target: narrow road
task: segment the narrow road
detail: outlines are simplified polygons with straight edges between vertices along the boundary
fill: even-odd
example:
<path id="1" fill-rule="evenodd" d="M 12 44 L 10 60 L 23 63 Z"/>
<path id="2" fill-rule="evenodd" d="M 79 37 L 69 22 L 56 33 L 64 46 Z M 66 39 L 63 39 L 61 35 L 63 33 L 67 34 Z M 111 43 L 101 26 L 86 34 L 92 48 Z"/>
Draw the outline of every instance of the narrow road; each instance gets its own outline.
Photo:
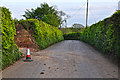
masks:
<path id="1" fill-rule="evenodd" d="M 3 78 L 118 78 L 118 67 L 110 62 L 97 51 L 90 46 L 82 42 L 74 40 L 65 40 L 67 41 L 63 41 L 51 46 L 51 47 L 48 48 L 39 52 L 33 52 L 32 55 L 33 62 L 23 62 L 24 58 L 18 61 L 14 64 L 3 71 Z"/>

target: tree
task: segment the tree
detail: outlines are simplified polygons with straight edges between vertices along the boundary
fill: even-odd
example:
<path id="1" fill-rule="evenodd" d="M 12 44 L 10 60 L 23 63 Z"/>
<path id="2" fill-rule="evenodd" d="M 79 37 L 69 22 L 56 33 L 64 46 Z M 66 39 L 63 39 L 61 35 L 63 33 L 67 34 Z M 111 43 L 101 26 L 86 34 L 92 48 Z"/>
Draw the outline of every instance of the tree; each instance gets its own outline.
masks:
<path id="1" fill-rule="evenodd" d="M 61 21 L 60 24 L 60 28 L 61 28 L 63 23 L 65 23 L 66 24 L 65 27 L 67 27 L 67 23 L 67 19 L 71 17 L 62 11 L 58 11 L 60 12 L 58 13 L 60 17 Z"/>
<path id="2" fill-rule="evenodd" d="M 35 9 L 32 8 L 31 11 L 27 9 L 25 12 L 26 13 L 22 16 L 25 17 L 27 19 L 36 19 L 41 20 L 53 26 L 58 27 L 60 25 L 61 19 L 59 15 L 58 16 L 58 12 L 53 6 L 49 6 L 47 3 L 44 3 L 39 6 L 41 7 L 38 7 Z"/>
<path id="3" fill-rule="evenodd" d="M 76 23 L 74 24 L 73 24 L 71 28 L 72 32 L 82 32 L 84 30 L 84 26 L 82 24 L 78 24 Z"/>
<path id="4" fill-rule="evenodd" d="M 85 27 L 81 24 L 78 24 L 76 23 L 71 26 L 74 28 L 83 28 Z"/>
<path id="5" fill-rule="evenodd" d="M 59 19 L 59 17 L 55 15 L 51 14 L 47 14 L 49 15 L 44 15 L 43 17 L 43 21 L 51 25 L 58 27 L 60 25 L 61 19 Z"/>

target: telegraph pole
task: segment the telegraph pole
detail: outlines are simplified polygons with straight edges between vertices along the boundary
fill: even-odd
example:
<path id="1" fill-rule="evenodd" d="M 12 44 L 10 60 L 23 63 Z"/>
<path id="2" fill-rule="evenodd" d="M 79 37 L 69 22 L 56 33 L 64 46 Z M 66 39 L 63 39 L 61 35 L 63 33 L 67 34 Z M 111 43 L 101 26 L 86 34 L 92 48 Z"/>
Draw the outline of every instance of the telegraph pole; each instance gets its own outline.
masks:
<path id="1" fill-rule="evenodd" d="M 88 27 L 88 0 L 87 0 L 87 4 L 86 15 L 86 27 Z"/>

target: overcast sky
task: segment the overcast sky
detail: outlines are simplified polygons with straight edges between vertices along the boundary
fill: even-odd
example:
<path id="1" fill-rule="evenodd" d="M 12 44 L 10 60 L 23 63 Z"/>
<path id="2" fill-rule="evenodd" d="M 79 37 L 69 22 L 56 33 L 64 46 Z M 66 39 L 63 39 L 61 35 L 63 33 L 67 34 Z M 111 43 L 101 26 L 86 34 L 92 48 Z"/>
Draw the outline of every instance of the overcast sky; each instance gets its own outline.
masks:
<path id="1" fill-rule="evenodd" d="M 85 27 L 85 20 L 86 4 L 87 0 L 1 0 L 0 5 L 0 6 L 4 6 L 10 9 L 13 18 L 21 19 L 24 18 L 20 15 L 23 15 L 26 9 L 36 8 L 38 6 L 42 3 L 46 2 L 47 3 L 52 6 L 57 6 L 57 9 L 60 10 L 61 10 L 70 16 L 72 17 L 67 20 L 68 24 L 68 26 L 72 26 L 72 24 L 77 23 L 83 24 Z M 118 8 L 118 1 L 120 0 L 89 0 L 89 21 L 88 23 L 89 25 L 94 24 L 94 23 L 99 21 L 112 15 Z"/>

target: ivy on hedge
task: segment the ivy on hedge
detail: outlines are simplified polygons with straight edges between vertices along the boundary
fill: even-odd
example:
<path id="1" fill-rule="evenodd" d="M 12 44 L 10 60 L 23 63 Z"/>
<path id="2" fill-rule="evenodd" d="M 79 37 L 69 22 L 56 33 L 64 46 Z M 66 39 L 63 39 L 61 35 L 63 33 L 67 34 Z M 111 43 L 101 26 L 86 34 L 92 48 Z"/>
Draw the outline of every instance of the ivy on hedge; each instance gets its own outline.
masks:
<path id="1" fill-rule="evenodd" d="M 62 31 L 61 31 L 56 27 L 50 25 L 42 21 L 40 21 L 36 19 L 29 19 L 27 20 L 20 20 L 19 22 L 28 32 L 29 30 L 30 35 L 31 33 L 32 35 L 35 39 L 36 43 L 39 45 L 40 49 L 44 49 L 49 46 L 60 41 L 64 40 Z"/>
<path id="2" fill-rule="evenodd" d="M 13 19 L 11 18 L 11 14 L 9 10 L 8 9 L 4 7 L 0 7 L 0 8 L 2 12 L 2 20 L 1 18 L 2 22 L 2 68 L 4 68 L 8 66 L 13 63 L 20 58 L 22 54 L 20 53 L 17 46 L 14 42 L 14 36 L 16 33 L 15 25 Z"/>
<path id="3" fill-rule="evenodd" d="M 104 19 L 104 20 L 92 25 L 84 30 L 82 34 L 81 32 L 80 39 L 81 40 L 82 40 L 92 45 L 96 48 L 101 51 L 105 54 L 116 56 L 120 58 L 120 11 L 118 11 L 111 16 L 111 17 Z"/>

